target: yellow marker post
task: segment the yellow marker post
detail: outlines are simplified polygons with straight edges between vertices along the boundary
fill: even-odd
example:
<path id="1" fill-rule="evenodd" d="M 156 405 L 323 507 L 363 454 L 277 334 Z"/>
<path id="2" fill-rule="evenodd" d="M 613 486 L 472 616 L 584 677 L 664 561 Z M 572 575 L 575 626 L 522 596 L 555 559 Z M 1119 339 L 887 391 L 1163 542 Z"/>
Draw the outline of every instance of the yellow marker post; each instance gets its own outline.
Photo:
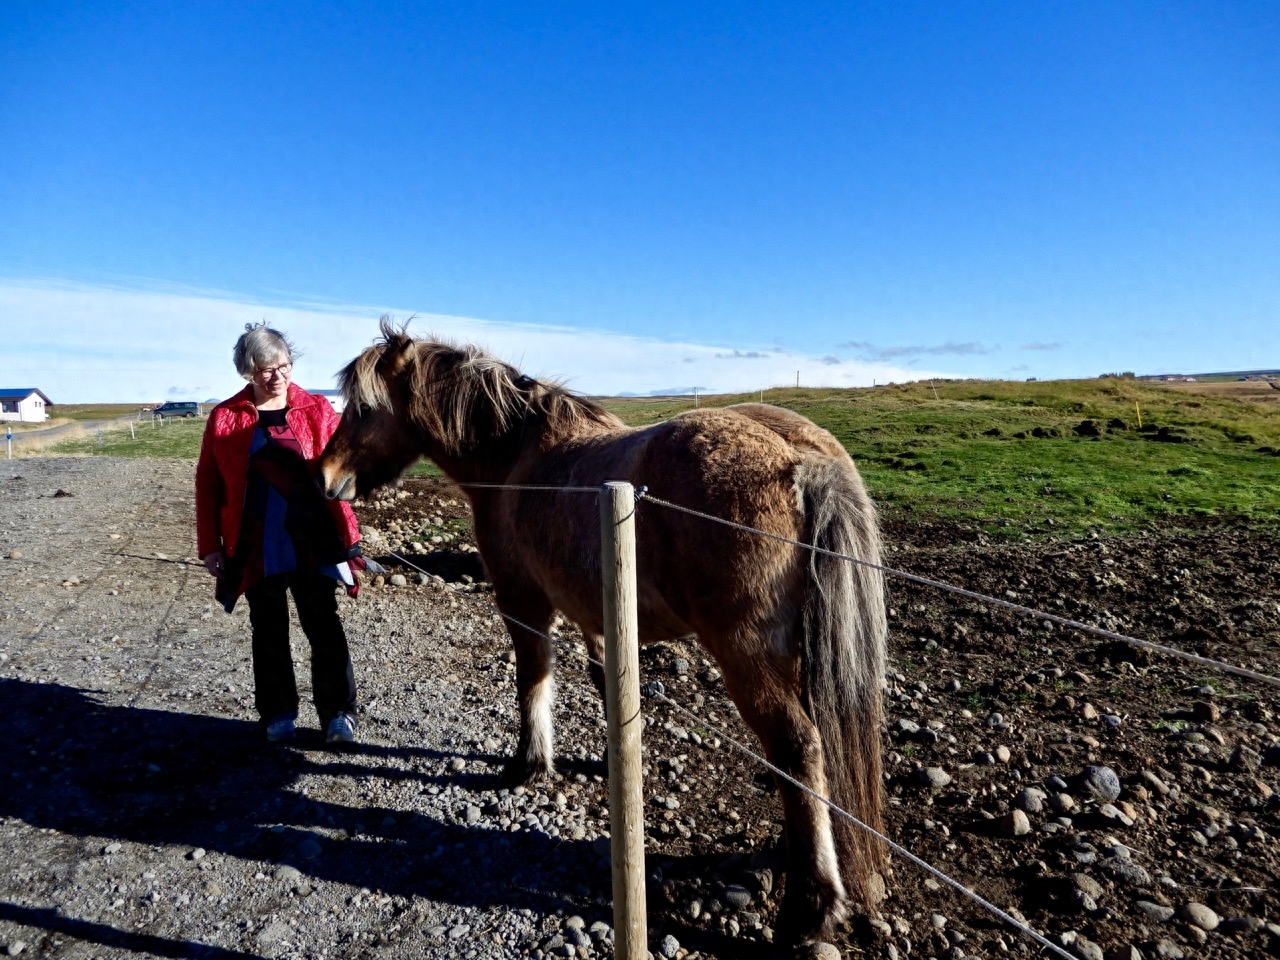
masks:
<path id="1" fill-rule="evenodd" d="M 1142 420 L 1139 405 L 1137 400 L 1135 400 L 1135 411 L 1137 415 L 1138 425 L 1139 429 L 1143 428 L 1142 427 Z"/>

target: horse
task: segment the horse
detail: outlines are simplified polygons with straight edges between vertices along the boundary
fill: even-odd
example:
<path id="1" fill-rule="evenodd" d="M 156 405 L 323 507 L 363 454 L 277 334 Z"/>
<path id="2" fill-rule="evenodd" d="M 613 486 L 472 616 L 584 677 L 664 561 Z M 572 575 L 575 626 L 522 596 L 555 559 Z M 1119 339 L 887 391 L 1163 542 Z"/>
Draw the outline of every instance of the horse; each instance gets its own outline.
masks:
<path id="1" fill-rule="evenodd" d="M 504 771 L 510 782 L 531 782 L 553 773 L 553 648 L 546 634 L 556 610 L 581 627 L 591 659 L 603 661 L 602 571 L 598 500 L 585 494 L 527 487 L 595 487 L 614 479 L 646 486 L 652 496 L 752 528 L 876 564 L 881 552 L 875 508 L 848 453 L 831 434 L 795 412 L 761 403 L 689 410 L 653 426 L 635 428 L 561 384 L 532 378 L 475 346 L 412 337 L 383 317 L 380 337 L 339 373 L 345 411 L 319 462 L 319 480 L 327 497 L 350 500 L 394 479 L 420 457 L 428 457 L 462 489 L 472 508 L 475 540 L 515 648 L 520 722 L 518 744 Z M 728 693 L 773 765 L 876 830 L 882 832 L 881 692 L 887 634 L 883 581 L 879 570 L 639 500 L 636 519 L 638 614 L 641 643 L 696 636 L 721 670 Z M 796 941 L 830 935 L 847 917 L 852 900 L 873 906 L 883 893 L 884 846 L 788 780 L 775 777 L 783 805 L 786 885 L 777 925 L 781 937 Z M 592 664 L 591 678 L 604 698 L 604 671 Z"/>

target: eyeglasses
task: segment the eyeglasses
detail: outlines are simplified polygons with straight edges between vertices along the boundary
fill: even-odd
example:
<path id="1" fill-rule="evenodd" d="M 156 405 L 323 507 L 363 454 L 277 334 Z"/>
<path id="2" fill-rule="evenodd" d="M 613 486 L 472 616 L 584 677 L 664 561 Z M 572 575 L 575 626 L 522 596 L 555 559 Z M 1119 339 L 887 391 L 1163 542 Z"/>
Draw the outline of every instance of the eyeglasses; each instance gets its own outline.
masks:
<path id="1" fill-rule="evenodd" d="M 260 368 L 254 373 L 255 378 L 264 381 L 273 379 L 277 375 L 284 377 L 289 375 L 292 365 L 291 361 L 272 367 Z"/>

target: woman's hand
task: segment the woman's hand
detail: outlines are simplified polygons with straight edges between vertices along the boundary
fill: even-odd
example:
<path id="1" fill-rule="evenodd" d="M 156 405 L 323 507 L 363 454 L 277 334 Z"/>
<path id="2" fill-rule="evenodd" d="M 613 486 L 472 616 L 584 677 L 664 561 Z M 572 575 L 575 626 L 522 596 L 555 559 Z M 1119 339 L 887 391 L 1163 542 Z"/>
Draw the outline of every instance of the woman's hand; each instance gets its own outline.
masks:
<path id="1" fill-rule="evenodd" d="M 226 569 L 226 559 L 225 554 L 221 551 L 217 551 L 200 558 L 211 575 L 217 578 L 221 577 Z"/>

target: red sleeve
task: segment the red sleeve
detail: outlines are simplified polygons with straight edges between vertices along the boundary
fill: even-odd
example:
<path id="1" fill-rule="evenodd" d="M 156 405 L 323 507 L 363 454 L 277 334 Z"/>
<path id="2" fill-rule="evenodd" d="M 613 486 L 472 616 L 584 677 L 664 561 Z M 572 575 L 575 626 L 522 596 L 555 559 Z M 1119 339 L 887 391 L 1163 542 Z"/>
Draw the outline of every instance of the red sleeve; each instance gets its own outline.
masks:
<path id="1" fill-rule="evenodd" d="M 196 468 L 195 480 L 197 555 L 202 558 L 223 548 L 219 526 L 221 508 L 225 499 L 225 484 L 214 455 L 216 410 L 207 420 Z"/>

